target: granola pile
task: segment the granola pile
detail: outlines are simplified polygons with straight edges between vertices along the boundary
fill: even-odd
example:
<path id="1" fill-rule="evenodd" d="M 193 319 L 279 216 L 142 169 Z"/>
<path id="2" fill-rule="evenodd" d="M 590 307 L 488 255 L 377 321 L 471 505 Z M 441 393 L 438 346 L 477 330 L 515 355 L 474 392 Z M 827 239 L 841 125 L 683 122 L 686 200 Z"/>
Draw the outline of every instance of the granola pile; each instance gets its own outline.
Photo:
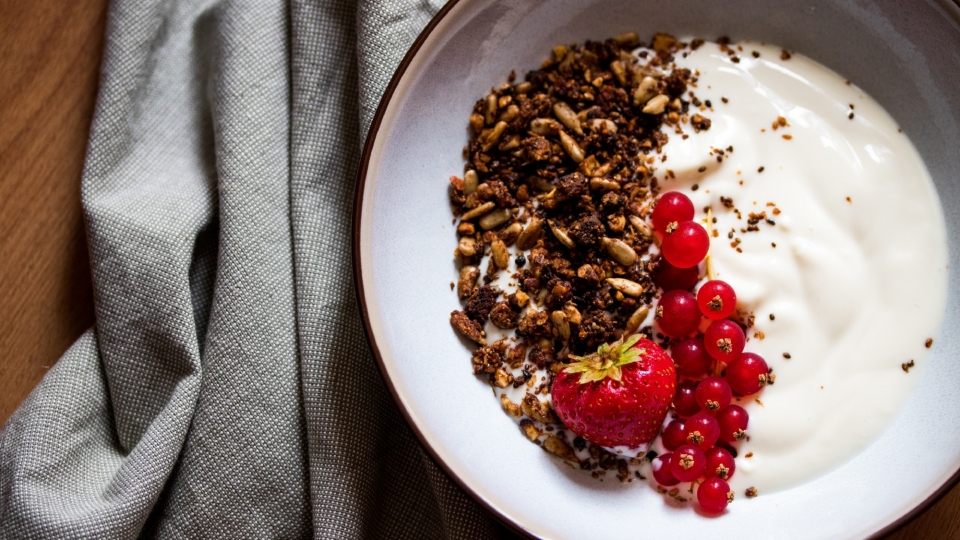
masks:
<path id="1" fill-rule="evenodd" d="M 668 160 L 661 150 L 671 136 L 686 137 L 686 130 L 708 130 L 711 124 L 694 92 L 698 74 L 673 66 L 674 57 L 700 45 L 696 42 L 684 43 L 666 34 L 656 34 L 645 44 L 633 32 L 600 42 L 555 46 L 551 57 L 517 84 L 512 72 L 507 82 L 476 103 L 469 120 L 472 131 L 463 178 L 451 177 L 450 198 L 460 240 L 454 254 L 462 266 L 456 289 L 465 308 L 451 313 L 451 325 L 479 346 L 473 354 L 473 372 L 488 378 L 495 389 L 524 389 L 519 405 L 502 392 L 498 393 L 507 413 L 521 419 L 521 431 L 548 451 L 585 469 L 616 470 L 622 481 L 632 475 L 629 461 L 579 439 L 567 438 L 547 399 L 553 379 L 573 355 L 587 354 L 627 333 L 639 332 L 654 339 L 648 317 L 658 289 L 652 282 L 660 261 L 654 232 L 646 222 L 660 189 L 656 166 Z M 505 338 L 488 340 L 487 321 Z M 661 335 L 655 337 L 666 348 L 668 339 Z"/>

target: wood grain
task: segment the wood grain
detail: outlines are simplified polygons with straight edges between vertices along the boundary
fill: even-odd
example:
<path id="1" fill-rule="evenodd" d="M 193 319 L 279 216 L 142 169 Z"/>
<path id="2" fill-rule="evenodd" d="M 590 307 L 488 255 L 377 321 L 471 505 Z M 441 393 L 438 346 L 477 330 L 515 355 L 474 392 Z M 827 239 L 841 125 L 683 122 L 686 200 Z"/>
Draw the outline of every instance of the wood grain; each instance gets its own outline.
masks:
<path id="1" fill-rule="evenodd" d="M 93 324 L 93 303 L 87 252 L 79 199 L 79 185 L 87 137 L 95 99 L 108 0 L 0 0 L 0 233 L 0 421 L 4 422 L 75 339 Z M 890 536 L 886 540 L 947 540 L 960 538 L 960 487 L 955 488 L 923 514 Z"/>
<path id="2" fill-rule="evenodd" d="M 0 232 L 0 386 L 0 421 L 5 421 L 74 340 L 93 323 L 91 282 L 79 196 L 80 178 L 89 126 L 95 100 L 106 13 L 106 0 L 63 1 L 59 0 L 0 1 Z"/>

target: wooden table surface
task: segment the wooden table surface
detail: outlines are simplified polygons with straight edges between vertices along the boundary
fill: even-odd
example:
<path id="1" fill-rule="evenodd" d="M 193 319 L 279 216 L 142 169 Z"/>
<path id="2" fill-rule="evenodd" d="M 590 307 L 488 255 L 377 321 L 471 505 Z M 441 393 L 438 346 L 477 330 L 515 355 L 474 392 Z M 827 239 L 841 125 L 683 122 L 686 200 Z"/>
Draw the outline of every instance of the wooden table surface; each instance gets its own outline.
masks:
<path id="1" fill-rule="evenodd" d="M 95 101 L 106 16 L 106 0 L 0 0 L 0 232 L 0 421 L 4 423 L 68 346 L 94 323 L 91 280 L 79 195 L 79 187 L 87 137 Z M 912 522 L 890 536 L 888 540 L 928 539 L 939 540 L 960 538 L 960 485 Z"/>

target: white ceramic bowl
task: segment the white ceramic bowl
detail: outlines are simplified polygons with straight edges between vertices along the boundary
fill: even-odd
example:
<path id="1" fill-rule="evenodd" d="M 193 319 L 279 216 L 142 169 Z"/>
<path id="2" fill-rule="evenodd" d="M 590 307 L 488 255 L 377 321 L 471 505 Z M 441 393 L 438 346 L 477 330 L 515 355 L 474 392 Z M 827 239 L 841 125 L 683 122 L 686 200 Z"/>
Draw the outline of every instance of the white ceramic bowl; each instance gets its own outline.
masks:
<path id="1" fill-rule="evenodd" d="M 516 528 L 539 538 L 664 538 L 861 538 L 879 534 L 901 523 L 954 483 L 960 463 L 960 338 L 960 275 L 952 264 L 946 317 L 928 368 L 900 415 L 876 442 L 832 472 L 795 488 L 733 504 L 723 516 L 710 520 L 687 508 L 673 508 L 647 486 L 595 480 L 562 464 L 522 438 L 514 421 L 503 414 L 489 387 L 470 374 L 468 349 L 448 324 L 449 314 L 460 305 L 448 283 L 457 279 L 452 253 L 456 243 L 447 196 L 447 178 L 462 171 L 462 148 L 467 141 L 467 118 L 475 100 L 512 70 L 522 73 L 538 66 L 554 44 L 604 38 L 632 29 L 647 37 L 655 32 L 764 41 L 799 51 L 849 78 L 881 103 L 903 127 L 921 153 L 936 184 L 942 202 L 950 239 L 950 261 L 956 264 L 960 240 L 960 8 L 946 0 L 808 0 L 802 1 L 692 0 L 669 2 L 634 0 L 458 0 L 446 5 L 417 40 L 388 87 L 367 140 L 358 184 L 354 238 L 355 275 L 371 345 L 396 400 L 421 441 L 446 471 L 480 502 Z"/>

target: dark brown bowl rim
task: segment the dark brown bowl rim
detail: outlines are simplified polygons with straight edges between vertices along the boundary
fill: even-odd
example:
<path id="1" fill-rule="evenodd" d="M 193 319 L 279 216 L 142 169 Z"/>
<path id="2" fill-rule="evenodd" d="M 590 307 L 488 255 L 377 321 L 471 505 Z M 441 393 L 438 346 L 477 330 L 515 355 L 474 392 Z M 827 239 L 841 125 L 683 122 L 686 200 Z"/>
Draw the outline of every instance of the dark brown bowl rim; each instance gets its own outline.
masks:
<path id="1" fill-rule="evenodd" d="M 378 366 L 381 375 L 403 417 L 433 461 L 468 494 L 489 512 L 514 531 L 528 538 L 537 539 L 535 535 L 502 513 L 458 476 L 453 471 L 429 443 L 404 406 L 392 381 L 388 375 L 379 347 L 373 337 L 362 278 L 360 250 L 360 230 L 363 195 L 373 147 L 387 108 L 402 78 L 413 59 L 432 32 L 460 0 L 449 0 L 434 16 L 418 36 L 405 55 L 391 79 L 379 103 L 365 140 L 355 186 L 352 222 L 352 255 L 354 283 L 366 338 Z M 923 501 L 869 538 L 879 539 L 891 534 L 905 526 L 938 501 L 960 481 L 960 467 L 951 477 Z M 960 0 L 937 0 L 947 13 L 960 23 Z"/>

